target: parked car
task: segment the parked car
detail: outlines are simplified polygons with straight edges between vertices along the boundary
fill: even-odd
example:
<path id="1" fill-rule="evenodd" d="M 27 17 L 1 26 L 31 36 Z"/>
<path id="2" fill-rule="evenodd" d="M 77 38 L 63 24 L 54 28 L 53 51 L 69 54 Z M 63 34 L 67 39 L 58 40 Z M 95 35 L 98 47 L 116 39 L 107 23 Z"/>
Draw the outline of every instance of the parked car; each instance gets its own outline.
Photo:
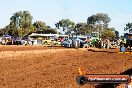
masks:
<path id="1" fill-rule="evenodd" d="M 65 40 L 61 42 L 61 46 L 67 47 L 71 47 L 72 43 L 72 40 L 70 39 L 65 39 Z"/>
<path id="2" fill-rule="evenodd" d="M 12 43 L 12 36 L 8 35 L 3 35 L 1 39 L 1 43 L 4 45 L 11 45 Z"/>
<path id="3" fill-rule="evenodd" d="M 60 45 L 62 43 L 58 41 L 53 40 L 55 39 L 51 39 L 49 40 L 44 40 L 41 42 L 45 45 L 50 45 L 51 43 L 52 41 L 54 45 Z"/>
<path id="4" fill-rule="evenodd" d="M 70 39 L 66 39 L 62 42 L 61 43 L 62 46 L 67 47 L 75 47 L 73 48 L 78 47 L 82 48 L 85 43 L 86 42 L 78 38 L 72 38 Z"/>

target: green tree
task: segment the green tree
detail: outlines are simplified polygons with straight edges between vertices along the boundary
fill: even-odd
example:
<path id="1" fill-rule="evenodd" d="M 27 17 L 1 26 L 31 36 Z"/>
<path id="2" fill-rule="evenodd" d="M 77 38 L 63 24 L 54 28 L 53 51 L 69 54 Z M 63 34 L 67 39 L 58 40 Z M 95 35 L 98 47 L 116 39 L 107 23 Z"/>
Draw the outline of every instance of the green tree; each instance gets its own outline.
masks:
<path id="1" fill-rule="evenodd" d="M 102 13 L 98 13 L 95 15 L 91 15 L 93 16 L 88 17 L 87 22 L 87 24 L 92 26 L 92 30 L 93 30 L 99 33 L 99 39 L 101 34 L 105 29 L 109 28 L 108 27 L 108 24 L 111 20 L 109 16 L 106 14 Z"/>
<path id="2" fill-rule="evenodd" d="M 74 29 L 77 34 L 85 34 L 83 35 L 88 34 L 92 33 L 92 26 L 87 24 L 88 23 L 77 23 L 75 27 L 75 29 Z"/>
<path id="3" fill-rule="evenodd" d="M 25 36 L 30 32 L 34 31 L 34 29 L 32 23 L 32 17 L 30 13 L 31 12 L 25 11 L 21 11 L 14 13 L 12 17 L 9 19 L 11 20 L 10 24 L 9 24 L 12 35 L 19 37 L 21 37 L 21 38 Z"/>
<path id="4" fill-rule="evenodd" d="M 37 21 L 33 23 L 33 26 L 36 33 L 51 34 L 49 33 L 54 34 L 58 33 L 57 32 L 57 31 L 49 26 L 45 25 L 47 24 L 41 21 Z"/>
<path id="5" fill-rule="evenodd" d="M 53 34 L 57 34 L 57 31 L 55 29 L 51 28 L 46 30 L 45 29 L 45 34 L 51 34 L 49 33 Z"/>
<path id="6" fill-rule="evenodd" d="M 62 20 L 56 23 L 55 26 L 59 29 L 66 34 L 70 34 L 70 32 L 74 30 L 75 24 L 74 22 L 69 20 L 70 19 L 62 19 Z"/>
<path id="7" fill-rule="evenodd" d="M 119 39 L 119 31 L 116 31 L 115 29 L 115 38 L 118 39 Z"/>
<path id="8" fill-rule="evenodd" d="M 0 29 L 0 36 L 3 36 L 4 34 L 4 29 Z"/>
<path id="9" fill-rule="evenodd" d="M 100 25 L 106 28 L 108 27 L 108 23 L 112 20 L 110 18 L 107 14 L 102 13 L 98 13 L 95 15 L 93 15 L 89 17 L 88 16 L 87 23 L 90 24 Z"/>
<path id="10" fill-rule="evenodd" d="M 12 17 L 10 18 L 11 22 L 11 26 L 12 25 L 17 28 L 24 28 L 24 29 L 28 28 L 32 26 L 32 17 L 30 13 L 31 12 L 25 11 L 21 11 L 14 13 Z"/>
<path id="11" fill-rule="evenodd" d="M 104 39 L 114 39 L 115 37 L 115 36 L 114 32 L 108 29 L 106 30 L 104 30 L 101 35 L 101 38 Z"/>
<path id="12" fill-rule="evenodd" d="M 127 31 L 128 29 L 129 33 L 132 32 L 132 23 L 127 23 L 124 29 L 124 31 Z"/>
<path id="13" fill-rule="evenodd" d="M 37 31 L 42 31 L 47 30 L 48 27 L 45 25 L 47 24 L 41 21 L 37 21 L 33 23 L 34 30 Z"/>

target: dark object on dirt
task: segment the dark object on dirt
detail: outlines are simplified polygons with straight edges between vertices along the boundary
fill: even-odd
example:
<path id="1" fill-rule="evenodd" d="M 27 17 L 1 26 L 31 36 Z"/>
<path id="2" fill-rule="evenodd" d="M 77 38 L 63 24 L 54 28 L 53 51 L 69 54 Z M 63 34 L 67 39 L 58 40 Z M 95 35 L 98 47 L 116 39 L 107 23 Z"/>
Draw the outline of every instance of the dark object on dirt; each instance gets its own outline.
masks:
<path id="1" fill-rule="evenodd" d="M 106 83 L 108 84 L 104 84 L 95 86 L 95 88 L 115 88 L 119 85 L 117 84 L 112 84 Z"/>
<path id="2" fill-rule="evenodd" d="M 83 44 L 84 46 L 83 42 L 80 42 L 80 48 L 83 48 Z"/>
<path id="3" fill-rule="evenodd" d="M 101 47 L 101 42 L 99 41 L 98 46 L 99 50 Z"/>
<path id="4" fill-rule="evenodd" d="M 126 73 L 128 75 L 132 75 L 132 68 L 129 69 L 119 74 L 125 75 Z"/>
<path id="5" fill-rule="evenodd" d="M 21 45 L 21 41 L 15 41 L 14 43 L 13 41 L 13 45 Z"/>
<path id="6" fill-rule="evenodd" d="M 87 82 L 84 76 L 78 75 L 80 76 L 77 76 L 76 80 L 79 85 L 83 85 L 87 83 Z"/>

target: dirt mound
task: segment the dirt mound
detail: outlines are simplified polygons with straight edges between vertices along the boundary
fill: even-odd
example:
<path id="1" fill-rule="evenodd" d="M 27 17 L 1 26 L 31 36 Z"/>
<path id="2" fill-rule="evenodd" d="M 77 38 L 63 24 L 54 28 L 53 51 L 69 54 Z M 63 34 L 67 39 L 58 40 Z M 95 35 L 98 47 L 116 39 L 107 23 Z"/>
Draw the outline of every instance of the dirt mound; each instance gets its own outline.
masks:
<path id="1" fill-rule="evenodd" d="M 76 77 L 78 73 L 78 69 L 80 66 L 85 68 L 87 73 L 90 74 L 119 74 L 125 71 L 130 68 L 132 68 L 132 54 L 123 54 L 113 53 L 95 52 L 89 51 L 86 49 L 76 49 L 51 47 L 35 46 L 0 46 L 0 88 L 94 88 L 93 86 L 88 84 L 80 87 L 76 82 Z"/>

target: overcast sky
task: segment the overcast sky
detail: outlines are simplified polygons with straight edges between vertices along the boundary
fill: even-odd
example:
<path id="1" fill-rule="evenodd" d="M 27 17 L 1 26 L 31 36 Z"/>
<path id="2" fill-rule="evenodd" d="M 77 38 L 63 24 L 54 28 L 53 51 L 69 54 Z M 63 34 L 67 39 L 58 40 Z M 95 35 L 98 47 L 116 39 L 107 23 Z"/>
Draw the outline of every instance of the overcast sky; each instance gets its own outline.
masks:
<path id="1" fill-rule="evenodd" d="M 14 13 L 18 11 L 24 11 L 24 10 L 28 11 L 32 14 L 33 18 L 33 22 L 38 21 L 42 21 L 46 23 L 48 25 L 54 28 L 55 28 L 54 24 L 63 18 L 66 19 L 68 18 L 76 23 L 81 22 L 86 22 L 88 17 L 94 14 L 99 13 L 107 13 L 111 19 L 111 21 L 109 27 L 113 27 L 120 32 L 120 36 L 122 33 L 123 35 L 125 23 L 132 22 L 132 0 L 1 0 L 0 3 L 0 13 L 1 11 L 0 18 L 0 28 L 4 27 L 9 24 L 10 20 L 10 18 L 13 14 Z"/>

